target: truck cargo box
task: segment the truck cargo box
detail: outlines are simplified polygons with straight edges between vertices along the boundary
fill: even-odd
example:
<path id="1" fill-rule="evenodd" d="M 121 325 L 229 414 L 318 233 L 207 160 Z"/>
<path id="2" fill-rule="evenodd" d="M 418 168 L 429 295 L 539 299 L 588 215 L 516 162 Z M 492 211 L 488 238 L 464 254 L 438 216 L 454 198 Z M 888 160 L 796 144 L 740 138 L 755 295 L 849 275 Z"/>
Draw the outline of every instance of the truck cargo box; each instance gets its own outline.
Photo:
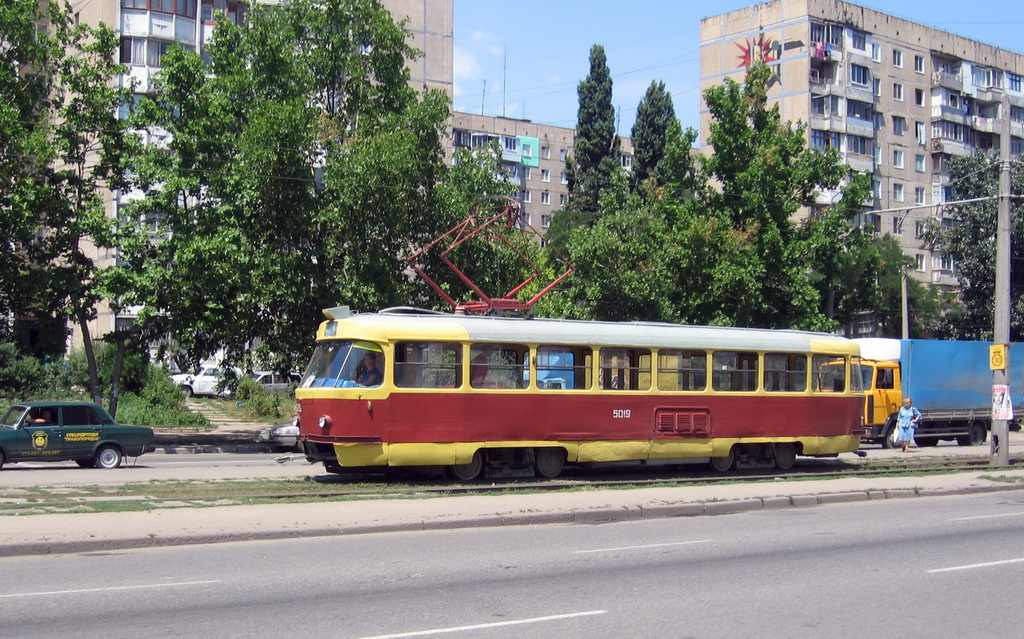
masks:
<path id="1" fill-rule="evenodd" d="M 992 399 L 993 372 L 989 367 L 989 342 L 973 341 L 953 341 L 913 339 L 900 341 L 901 348 L 900 359 L 902 371 L 902 392 L 904 397 L 911 397 L 915 406 L 922 411 L 960 411 L 964 410 L 991 411 Z M 1024 409 L 1024 353 L 1019 345 L 1009 348 L 1009 385 L 1015 415 Z"/>

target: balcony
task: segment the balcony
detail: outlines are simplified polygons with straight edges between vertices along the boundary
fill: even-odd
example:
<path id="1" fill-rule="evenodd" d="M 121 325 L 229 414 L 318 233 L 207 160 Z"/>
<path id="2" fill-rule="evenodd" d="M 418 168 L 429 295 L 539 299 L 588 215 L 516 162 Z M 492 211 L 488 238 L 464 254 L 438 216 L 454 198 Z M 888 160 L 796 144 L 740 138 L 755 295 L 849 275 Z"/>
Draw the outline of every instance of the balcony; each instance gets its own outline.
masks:
<path id="1" fill-rule="evenodd" d="M 846 120 L 846 132 L 850 134 L 865 137 L 875 137 L 875 129 L 873 121 L 868 121 L 857 118 L 848 117 Z"/>
<path id="2" fill-rule="evenodd" d="M 977 89 L 976 98 L 978 102 L 1000 102 L 1002 98 L 1003 94 L 1002 88 L 994 86 L 984 87 L 979 86 Z"/>
<path id="3" fill-rule="evenodd" d="M 960 124 L 967 124 L 967 117 L 962 109 L 941 105 L 933 105 L 931 108 L 931 116 L 933 120 L 944 120 Z"/>
<path id="4" fill-rule="evenodd" d="M 973 151 L 972 147 L 963 142 L 942 138 L 933 138 L 931 141 L 931 150 L 934 152 L 939 152 L 962 156 L 967 156 L 971 155 Z"/>
<path id="5" fill-rule="evenodd" d="M 968 123 L 977 131 L 989 133 L 1001 133 L 1000 120 L 993 118 L 975 117 L 972 122 Z"/>
<path id="6" fill-rule="evenodd" d="M 932 73 L 932 87 L 941 87 L 961 91 L 964 89 L 962 74 L 956 73 L 955 74 L 941 71 L 937 71 Z"/>
<path id="7" fill-rule="evenodd" d="M 852 170 L 865 173 L 872 173 L 874 169 L 874 162 L 872 156 L 850 153 L 846 153 L 844 158 L 845 162 Z"/>
<path id="8" fill-rule="evenodd" d="M 846 84 L 844 95 L 849 99 L 855 100 L 863 102 L 873 103 L 875 98 L 871 87 L 853 84 Z"/>

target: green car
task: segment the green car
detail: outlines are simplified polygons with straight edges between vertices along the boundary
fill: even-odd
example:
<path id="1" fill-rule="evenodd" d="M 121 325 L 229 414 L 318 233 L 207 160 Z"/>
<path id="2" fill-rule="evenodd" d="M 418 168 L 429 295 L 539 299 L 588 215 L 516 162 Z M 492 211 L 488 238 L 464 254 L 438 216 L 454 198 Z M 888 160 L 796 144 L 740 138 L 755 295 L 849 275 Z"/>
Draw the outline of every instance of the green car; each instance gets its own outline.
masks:
<path id="1" fill-rule="evenodd" d="M 152 450 L 153 431 L 148 427 L 118 425 L 100 405 L 86 402 L 28 402 L 11 406 L 0 422 L 0 468 L 7 462 L 30 461 L 60 461 L 73 460 L 83 467 L 117 468 L 125 456 L 135 457 Z"/>

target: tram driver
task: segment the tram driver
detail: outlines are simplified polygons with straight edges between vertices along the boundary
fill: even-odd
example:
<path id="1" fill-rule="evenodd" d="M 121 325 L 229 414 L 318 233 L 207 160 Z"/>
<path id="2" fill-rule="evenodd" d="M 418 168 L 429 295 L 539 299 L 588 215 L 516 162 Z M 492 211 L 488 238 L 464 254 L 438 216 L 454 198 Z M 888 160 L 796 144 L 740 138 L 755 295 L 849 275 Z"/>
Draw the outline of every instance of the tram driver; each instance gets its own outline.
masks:
<path id="1" fill-rule="evenodd" d="M 362 361 L 357 369 L 356 383 L 362 386 L 377 386 L 382 383 L 383 375 L 377 365 L 378 358 L 377 353 L 369 352 L 363 356 Z"/>

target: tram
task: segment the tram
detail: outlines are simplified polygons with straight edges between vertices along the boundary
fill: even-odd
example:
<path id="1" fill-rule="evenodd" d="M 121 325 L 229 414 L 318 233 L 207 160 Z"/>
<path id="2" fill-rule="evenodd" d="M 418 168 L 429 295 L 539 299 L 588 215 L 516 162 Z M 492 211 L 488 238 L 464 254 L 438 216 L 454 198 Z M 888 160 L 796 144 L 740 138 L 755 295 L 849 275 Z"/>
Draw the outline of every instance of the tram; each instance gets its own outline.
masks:
<path id="1" fill-rule="evenodd" d="M 402 307 L 355 315 L 341 307 L 324 311 L 327 318 L 318 328 L 316 348 L 296 394 L 301 443 L 307 459 L 337 473 L 372 467 L 442 466 L 458 480 L 528 475 L 549 478 L 559 475 L 565 466 L 611 462 L 707 462 L 717 471 L 753 466 L 792 467 L 798 456 L 831 456 L 858 450 L 862 433 L 863 390 L 860 385 L 858 346 L 849 339 L 816 332 L 694 326 L 641 322 L 605 322 L 450 314 Z"/>

